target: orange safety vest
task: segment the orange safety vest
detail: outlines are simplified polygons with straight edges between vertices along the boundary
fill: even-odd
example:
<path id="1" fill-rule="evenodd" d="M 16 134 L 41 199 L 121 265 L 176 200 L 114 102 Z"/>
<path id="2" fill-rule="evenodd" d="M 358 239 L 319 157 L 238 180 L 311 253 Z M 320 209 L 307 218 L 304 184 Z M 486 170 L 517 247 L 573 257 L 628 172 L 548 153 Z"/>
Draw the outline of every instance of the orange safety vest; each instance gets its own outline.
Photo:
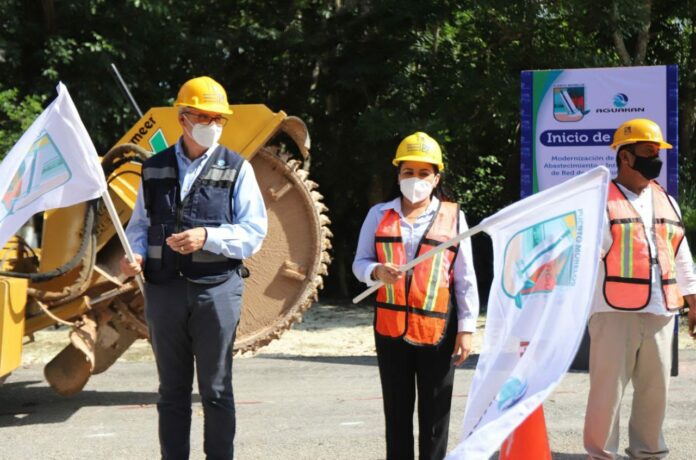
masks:
<path id="1" fill-rule="evenodd" d="M 651 264 L 655 259 L 650 250 L 645 227 L 640 216 L 617 185 L 612 181 L 609 186 L 607 207 L 613 243 L 604 259 L 605 269 L 604 294 L 607 305 L 620 310 L 639 310 L 646 307 L 651 297 L 652 275 Z M 671 310 L 680 308 L 684 302 L 677 285 L 675 257 L 684 236 L 683 224 L 664 189 L 652 180 L 648 186 L 652 188 L 653 206 L 653 222 L 658 254 L 656 260 L 661 271 L 662 287 L 666 309 Z"/>
<path id="2" fill-rule="evenodd" d="M 450 310 L 449 306 L 450 287 L 454 261 L 460 245 L 455 245 L 420 263 L 394 284 L 386 284 L 378 290 L 374 328 L 379 335 L 392 338 L 402 338 L 413 345 L 437 345 L 444 338 Z M 383 217 L 376 231 L 375 239 L 377 258 L 380 263 L 390 263 L 402 266 L 408 262 L 402 239 L 399 213 L 392 209 L 388 209 Z M 458 234 L 459 206 L 455 203 L 441 202 L 434 218 L 418 246 L 417 257 L 443 242 L 450 239 Z"/>

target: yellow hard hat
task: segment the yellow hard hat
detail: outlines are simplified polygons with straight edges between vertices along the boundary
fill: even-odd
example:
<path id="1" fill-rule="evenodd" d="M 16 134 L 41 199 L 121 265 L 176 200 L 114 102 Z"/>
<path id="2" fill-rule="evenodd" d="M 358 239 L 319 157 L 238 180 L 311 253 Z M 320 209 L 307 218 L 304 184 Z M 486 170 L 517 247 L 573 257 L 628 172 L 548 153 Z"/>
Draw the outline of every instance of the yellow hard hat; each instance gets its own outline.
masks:
<path id="1" fill-rule="evenodd" d="M 435 140 L 425 133 L 421 132 L 417 132 L 408 136 L 402 140 L 397 149 L 396 154 L 392 162 L 395 167 L 402 161 L 418 161 L 437 165 L 440 171 L 444 170 L 444 165 L 442 159 L 442 154 L 440 146 Z"/>
<path id="2" fill-rule="evenodd" d="M 648 119 L 640 118 L 636 118 L 625 122 L 615 131 L 611 148 L 616 150 L 619 146 L 641 142 L 651 142 L 658 143 L 660 148 L 671 149 L 672 145 L 664 141 L 660 126 L 656 123 Z"/>
<path id="3" fill-rule="evenodd" d="M 223 87 L 217 82 L 211 78 L 206 76 L 202 76 L 188 80 L 181 86 L 174 106 L 186 106 L 205 111 L 230 115 L 233 113 L 229 106 L 226 93 Z"/>

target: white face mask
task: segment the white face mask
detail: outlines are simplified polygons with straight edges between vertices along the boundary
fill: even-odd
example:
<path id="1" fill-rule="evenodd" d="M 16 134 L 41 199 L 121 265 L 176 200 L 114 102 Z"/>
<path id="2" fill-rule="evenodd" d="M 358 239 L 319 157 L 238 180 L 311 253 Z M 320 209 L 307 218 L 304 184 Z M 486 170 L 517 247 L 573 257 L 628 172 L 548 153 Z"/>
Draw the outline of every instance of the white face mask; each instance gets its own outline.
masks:
<path id="1" fill-rule="evenodd" d="M 194 124 L 187 120 L 192 127 L 191 135 L 195 142 L 201 146 L 207 148 L 209 148 L 218 142 L 222 133 L 223 127 L 213 122 L 207 125 L 201 124 Z"/>
<path id="2" fill-rule="evenodd" d="M 433 189 L 433 185 L 430 181 L 418 179 L 414 177 L 415 178 L 402 179 L 400 182 L 400 188 L 402 195 L 412 203 L 417 203 L 427 198 L 431 195 Z"/>

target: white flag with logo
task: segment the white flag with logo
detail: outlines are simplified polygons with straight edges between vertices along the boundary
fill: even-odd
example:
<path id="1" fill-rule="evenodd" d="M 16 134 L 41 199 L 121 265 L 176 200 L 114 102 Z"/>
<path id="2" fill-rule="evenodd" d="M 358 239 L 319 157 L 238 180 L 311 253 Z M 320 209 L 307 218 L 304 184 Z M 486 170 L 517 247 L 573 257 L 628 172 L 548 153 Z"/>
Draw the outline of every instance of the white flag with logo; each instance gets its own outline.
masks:
<path id="1" fill-rule="evenodd" d="M 106 189 L 106 183 L 96 150 L 80 118 L 66 87 L 59 82 L 57 97 L 20 138 L 0 164 L 0 248 L 35 213 L 50 209 L 68 206 L 100 197 Z"/>
<path id="2" fill-rule="evenodd" d="M 570 366 L 581 341 L 590 309 L 600 256 L 599 252 L 610 176 L 607 168 L 600 167 L 515 203 L 481 222 L 480 226 L 492 237 L 494 250 L 494 278 L 489 297 L 484 342 L 469 394 L 462 429 L 462 441 L 446 458 L 474 460 L 490 458 L 517 426 L 533 412 L 555 388 Z"/>

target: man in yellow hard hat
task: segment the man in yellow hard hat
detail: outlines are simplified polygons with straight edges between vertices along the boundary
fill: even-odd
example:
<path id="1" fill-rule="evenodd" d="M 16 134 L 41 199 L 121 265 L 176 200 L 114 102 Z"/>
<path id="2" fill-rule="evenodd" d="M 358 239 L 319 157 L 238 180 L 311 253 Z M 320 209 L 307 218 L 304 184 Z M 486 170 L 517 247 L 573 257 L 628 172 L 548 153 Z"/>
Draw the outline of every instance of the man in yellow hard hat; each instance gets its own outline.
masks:
<path id="1" fill-rule="evenodd" d="M 590 342 L 590 389 L 585 421 L 584 443 L 590 459 L 615 459 L 619 446 L 619 410 L 625 386 L 631 380 L 634 388 L 633 403 L 629 425 L 629 445 L 626 452 L 631 459 L 654 459 L 666 457 L 668 453 L 662 430 L 665 415 L 671 358 L 671 344 L 675 315 L 685 300 L 689 307 L 689 331 L 694 337 L 696 324 L 696 277 L 678 205 L 654 179 L 658 177 L 662 166 L 658 151 L 673 148 L 663 138 L 660 127 L 649 119 L 633 119 L 622 124 L 615 132 L 611 147 L 617 150 L 618 175 L 610 185 L 607 204 L 607 216 L 602 247 L 604 261 L 600 268 L 589 324 Z"/>
<path id="2" fill-rule="evenodd" d="M 224 88 L 210 77 L 197 77 L 183 84 L 174 105 L 178 107 L 182 134 L 177 143 L 148 159 L 143 165 L 141 185 L 127 234 L 136 256 L 135 264 L 121 259 L 121 269 L 125 275 L 132 276 L 144 271 L 145 279 L 146 315 L 159 375 L 159 433 L 162 457 L 169 459 L 188 458 L 190 446 L 191 402 L 192 384 L 195 366 L 204 414 L 204 451 L 208 459 L 232 459 L 236 423 L 232 381 L 232 348 L 239 319 L 245 269 L 241 261 L 258 251 L 267 232 L 267 217 L 263 200 L 252 168 L 245 159 L 217 143 L 231 112 Z"/>

